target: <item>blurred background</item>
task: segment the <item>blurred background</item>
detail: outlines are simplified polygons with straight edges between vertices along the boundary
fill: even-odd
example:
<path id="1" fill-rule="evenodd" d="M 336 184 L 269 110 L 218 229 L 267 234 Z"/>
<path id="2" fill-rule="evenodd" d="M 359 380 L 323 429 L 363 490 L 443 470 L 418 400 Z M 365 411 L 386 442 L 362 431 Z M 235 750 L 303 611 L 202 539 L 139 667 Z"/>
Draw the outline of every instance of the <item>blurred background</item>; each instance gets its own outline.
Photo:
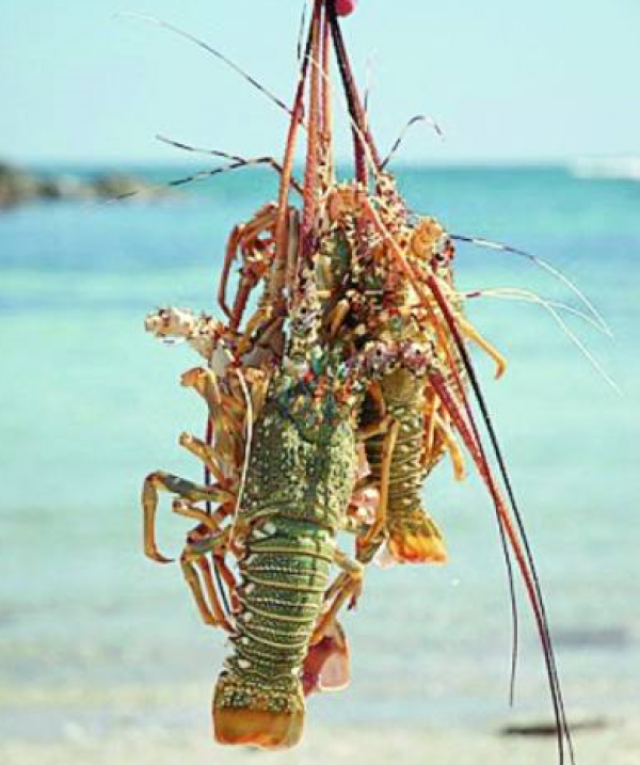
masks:
<path id="1" fill-rule="evenodd" d="M 217 167 L 214 159 L 177 150 L 156 140 L 155 135 L 248 156 L 282 153 L 287 117 L 272 103 L 204 50 L 126 12 L 163 17 L 218 47 L 287 102 L 294 91 L 302 0 L 192 0 L 104 0 L 98 4 L 25 0 L 0 7 L 0 93 L 0 338 L 3 357 L 0 464 L 0 759 L 3 763 L 106 762 L 126 756 L 148 762 L 244 761 L 243 753 L 213 750 L 208 740 L 211 687 L 226 650 L 221 636 L 201 626 L 177 567 L 157 568 L 142 557 L 139 493 L 143 476 L 159 468 L 197 479 L 200 467 L 176 446 L 179 432 L 203 430 L 204 410 L 178 383 L 180 373 L 197 362 L 184 347 L 162 347 L 142 331 L 145 313 L 166 304 L 211 310 L 226 236 L 274 195 L 276 179 L 266 170 L 243 170 L 169 190 L 165 183 Z M 473 322 L 509 357 L 510 371 L 498 384 L 483 356 L 477 361 L 525 516 L 543 580 L 570 717 L 589 730 L 577 739 L 581 762 L 638 763 L 640 753 L 639 412 L 640 107 L 637 98 L 639 5 L 631 0 L 512 3 L 504 1 L 429 3 L 365 0 L 344 26 L 361 86 L 369 87 L 371 122 L 381 148 L 391 146 L 405 121 L 416 114 L 431 114 L 446 133 L 444 142 L 423 124 L 408 135 L 393 167 L 412 209 L 437 216 L 451 232 L 505 241 L 542 256 L 577 282 L 611 326 L 613 340 L 574 312 L 585 308 L 566 285 L 521 258 L 465 246 L 457 254 L 460 288 L 520 287 L 567 306 L 558 312 L 577 345 L 550 312 L 536 304 L 485 298 L 468 303 Z M 282 762 L 346 761 L 365 753 L 435 763 L 554 762 L 553 740 L 500 736 L 506 726 L 527 728 L 552 720 L 543 663 L 525 601 L 516 709 L 509 710 L 510 619 L 503 565 L 490 502 L 476 479 L 457 485 L 443 464 L 428 485 L 426 503 L 446 533 L 452 562 L 442 568 L 372 570 L 360 608 L 345 620 L 353 655 L 353 684 L 342 694 L 311 699 L 307 743 Z M 165 509 L 160 515 L 162 549 L 178 552 L 187 527 Z M 339 156 L 348 175 L 349 136 L 338 104 Z M 109 199 L 135 189 L 146 192 L 115 204 Z"/>

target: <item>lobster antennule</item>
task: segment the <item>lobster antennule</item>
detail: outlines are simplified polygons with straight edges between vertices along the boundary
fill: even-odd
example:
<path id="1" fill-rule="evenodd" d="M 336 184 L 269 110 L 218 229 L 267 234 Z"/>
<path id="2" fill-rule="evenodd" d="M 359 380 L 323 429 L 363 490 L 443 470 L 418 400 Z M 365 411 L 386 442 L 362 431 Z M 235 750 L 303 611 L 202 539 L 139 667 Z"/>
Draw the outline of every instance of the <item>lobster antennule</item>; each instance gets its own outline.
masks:
<path id="1" fill-rule="evenodd" d="M 387 155 L 381 163 L 380 170 L 384 171 L 400 148 L 409 130 L 415 125 L 421 123 L 425 123 L 430 126 L 441 140 L 444 140 L 444 132 L 435 119 L 427 115 L 420 114 L 414 116 L 407 121 Z"/>
<path id="2" fill-rule="evenodd" d="M 548 273 L 557 280 L 566 286 L 580 301 L 588 310 L 606 334 L 613 338 L 612 331 L 601 314 L 592 302 L 576 284 L 564 273 L 546 260 L 538 256 L 516 247 L 484 238 L 457 234 L 451 234 L 451 240 L 473 245 L 484 249 L 511 254 L 529 261 Z"/>

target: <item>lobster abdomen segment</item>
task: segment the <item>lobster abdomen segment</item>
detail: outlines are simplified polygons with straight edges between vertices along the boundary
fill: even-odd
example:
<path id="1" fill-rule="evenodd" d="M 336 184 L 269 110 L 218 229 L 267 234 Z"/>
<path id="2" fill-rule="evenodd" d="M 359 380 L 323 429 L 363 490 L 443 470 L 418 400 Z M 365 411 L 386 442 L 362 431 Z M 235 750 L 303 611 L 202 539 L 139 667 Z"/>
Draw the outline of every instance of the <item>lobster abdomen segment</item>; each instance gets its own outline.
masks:
<path id="1" fill-rule="evenodd" d="M 237 620 L 237 633 L 232 639 L 234 650 L 218 682 L 214 703 L 214 719 L 217 739 L 223 743 L 247 743 L 269 748 L 293 746 L 303 733 L 304 704 L 300 677 L 310 638 L 319 616 L 328 582 L 335 547 L 331 534 L 311 524 L 284 518 L 274 518 L 255 529 L 248 541 L 247 555 L 240 565 L 242 581 L 239 591 L 241 610 Z"/>

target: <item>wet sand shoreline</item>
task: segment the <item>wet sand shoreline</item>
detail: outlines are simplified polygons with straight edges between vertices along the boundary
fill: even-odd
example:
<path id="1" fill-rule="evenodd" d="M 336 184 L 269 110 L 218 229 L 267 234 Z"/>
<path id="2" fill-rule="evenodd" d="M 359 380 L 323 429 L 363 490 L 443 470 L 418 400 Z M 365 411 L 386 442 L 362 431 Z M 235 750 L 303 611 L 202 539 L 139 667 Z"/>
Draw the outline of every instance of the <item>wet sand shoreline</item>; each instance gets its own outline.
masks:
<path id="1" fill-rule="evenodd" d="M 350 728 L 336 726 L 310 729 L 299 747 L 288 752 L 264 753 L 246 749 L 228 749 L 215 744 L 200 730 L 154 728 L 114 732 L 104 737 L 89 736 L 81 728 L 68 727 L 65 740 L 50 744 L 6 740 L 0 742 L 0 761 L 5 765 L 105 765 L 125 760 L 136 765 L 172 765 L 186 762 L 197 765 L 214 762 L 219 765 L 265 762 L 276 762 L 280 765 L 307 765 L 327 761 L 335 765 L 361 762 L 378 763 L 396 761 L 408 765 L 427 763 L 435 765 L 552 765 L 557 762 L 556 742 L 552 736 L 502 736 L 496 731 L 477 731 L 405 728 L 386 725 L 373 727 L 357 726 Z M 611 722 L 604 727 L 574 733 L 578 765 L 636 765 L 640 760 L 640 716 L 632 720 Z"/>

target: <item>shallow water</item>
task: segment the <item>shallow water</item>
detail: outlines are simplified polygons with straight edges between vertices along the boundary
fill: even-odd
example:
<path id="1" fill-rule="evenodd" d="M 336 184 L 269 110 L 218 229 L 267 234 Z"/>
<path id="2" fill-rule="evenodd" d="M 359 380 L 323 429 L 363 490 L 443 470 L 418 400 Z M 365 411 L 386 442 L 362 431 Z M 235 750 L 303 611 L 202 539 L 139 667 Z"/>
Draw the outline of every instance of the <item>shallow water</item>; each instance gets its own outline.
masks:
<path id="1" fill-rule="evenodd" d="M 0 736 L 49 739 L 77 726 L 97 732 L 142 725 L 207 725 L 210 688 L 224 653 L 223 638 L 200 625 L 176 567 L 156 567 L 141 557 L 139 495 L 142 476 L 157 467 L 197 478 L 200 468 L 175 443 L 181 430 L 202 431 L 204 413 L 195 398 L 178 386 L 178 375 L 198 361 L 183 347 L 164 347 L 143 334 L 144 313 L 164 303 L 211 309 L 224 240 L 231 226 L 272 196 L 273 180 L 265 173 L 221 179 L 175 201 L 137 205 L 55 205 L 19 209 L 0 216 L 0 337 L 3 364 L 0 457 Z M 578 281 L 608 320 L 616 336 L 613 343 L 573 316 L 566 320 L 595 353 L 623 391 L 620 397 L 599 377 L 541 307 L 480 299 L 468 308 L 478 327 L 508 355 L 511 365 L 505 380 L 494 384 L 490 364 L 478 356 L 478 366 L 527 521 L 545 589 L 569 709 L 622 714 L 640 707 L 640 623 L 637 551 L 640 537 L 638 324 L 640 292 L 640 183 L 576 180 L 562 169 L 405 169 L 398 174 L 412 208 L 437 214 L 453 232 L 502 239 L 543 255 Z M 373 570 L 359 612 L 344 619 L 352 645 L 354 682 L 348 692 L 312 700 L 311 720 L 481 726 L 507 715 L 510 621 L 503 567 L 491 506 L 477 479 L 457 486 L 443 464 L 428 487 L 428 504 L 446 533 L 452 561 L 444 568 Z M 504 254 L 461 247 L 458 258 L 459 285 L 466 289 L 517 284 L 578 307 L 575 295 L 530 264 Z M 548 694 L 533 622 L 524 615 L 518 712 L 549 712 Z M 165 510 L 160 516 L 162 548 L 178 551 L 186 526 Z"/>

